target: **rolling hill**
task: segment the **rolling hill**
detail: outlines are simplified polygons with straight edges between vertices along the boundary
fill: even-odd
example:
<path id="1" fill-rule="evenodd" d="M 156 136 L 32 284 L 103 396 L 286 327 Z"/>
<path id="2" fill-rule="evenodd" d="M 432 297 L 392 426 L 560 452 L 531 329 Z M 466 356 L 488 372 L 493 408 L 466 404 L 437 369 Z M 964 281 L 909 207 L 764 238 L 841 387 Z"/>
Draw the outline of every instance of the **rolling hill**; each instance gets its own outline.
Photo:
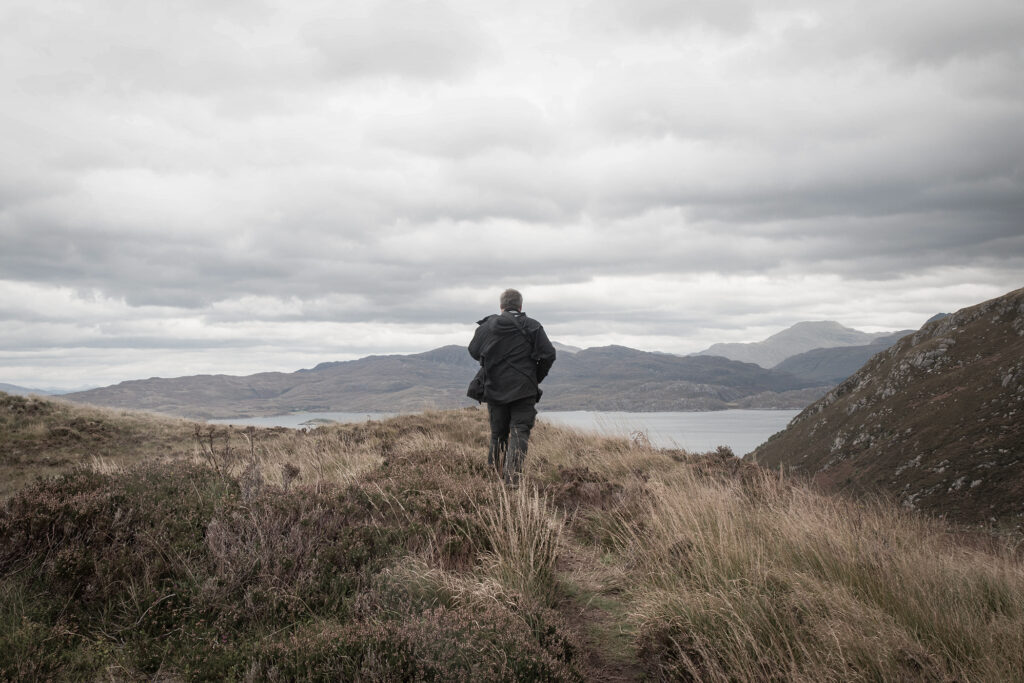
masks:
<path id="1" fill-rule="evenodd" d="M 376 412 L 407 412 L 472 405 L 464 390 L 478 367 L 462 346 L 447 346 L 420 354 L 372 356 L 352 361 L 322 363 L 313 368 L 290 373 L 261 373 L 249 376 L 205 375 L 168 379 L 156 378 L 124 382 L 113 386 L 65 395 L 68 400 L 112 407 L 134 408 L 193 418 L 227 418 L 295 412 L 363 411 Z M 612 346 L 587 349 L 574 353 L 561 353 L 544 386 L 543 408 L 554 410 L 590 409 L 648 411 L 683 410 L 713 410 L 734 407 L 801 408 L 825 392 L 829 387 L 751 364 L 711 357 L 681 357 Z"/>
<path id="2" fill-rule="evenodd" d="M 25 396 L 32 395 L 52 395 L 64 392 L 54 390 L 33 388 L 5 383 L 0 382 L 0 391 L 4 392 L 8 394 Z"/>
<path id="3" fill-rule="evenodd" d="M 638 351 L 620 345 L 587 349 L 571 356 L 561 356 L 549 380 L 544 383 L 545 397 L 542 401 L 545 408 L 556 410 L 686 411 L 713 410 L 737 407 L 746 399 L 759 395 L 764 402 L 773 399 L 790 407 L 799 407 L 826 391 L 820 383 L 803 381 L 790 375 L 719 357 L 685 357 Z"/>

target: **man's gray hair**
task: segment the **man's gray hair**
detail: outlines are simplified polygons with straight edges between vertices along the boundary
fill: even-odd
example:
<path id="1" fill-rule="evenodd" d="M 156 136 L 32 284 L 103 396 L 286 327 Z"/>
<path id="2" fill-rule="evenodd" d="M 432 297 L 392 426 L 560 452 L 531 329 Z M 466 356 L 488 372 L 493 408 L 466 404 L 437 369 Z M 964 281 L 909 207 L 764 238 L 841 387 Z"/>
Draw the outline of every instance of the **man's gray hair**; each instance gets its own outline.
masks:
<path id="1" fill-rule="evenodd" d="M 520 311 L 522 310 L 523 298 L 520 292 L 514 289 L 507 289 L 500 295 L 500 306 L 501 310 L 506 311 L 511 310 Z"/>

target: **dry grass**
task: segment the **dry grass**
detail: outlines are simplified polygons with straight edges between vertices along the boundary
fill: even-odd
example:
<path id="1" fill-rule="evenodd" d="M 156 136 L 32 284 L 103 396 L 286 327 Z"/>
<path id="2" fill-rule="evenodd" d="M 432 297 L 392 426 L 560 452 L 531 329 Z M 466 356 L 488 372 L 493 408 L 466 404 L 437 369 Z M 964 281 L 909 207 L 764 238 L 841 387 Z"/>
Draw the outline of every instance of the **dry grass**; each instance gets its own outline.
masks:
<path id="1" fill-rule="evenodd" d="M 84 466 L 106 474 L 138 464 L 182 459 L 207 465 L 229 476 L 239 476 L 255 461 L 261 480 L 274 485 L 313 483 L 317 485 L 349 483 L 380 464 L 390 432 L 375 422 L 353 431 L 334 424 L 311 430 L 214 425 L 138 411 L 87 406 L 49 398 L 11 396 L 0 393 L 0 501 L 39 477 L 51 477 Z"/>
<path id="2" fill-rule="evenodd" d="M 253 466 L 263 482 L 286 489 L 292 485 L 312 484 L 319 492 L 329 485 L 345 485 L 356 481 L 359 476 L 382 464 L 384 444 L 379 435 L 355 443 L 350 432 L 331 426 L 323 426 L 307 432 L 290 430 L 282 434 L 253 428 L 222 427 L 218 428 L 200 427 L 194 438 L 193 462 L 208 464 L 228 476 L 238 477 Z"/>
<path id="3" fill-rule="evenodd" d="M 208 427 L 144 416 L 82 413 L 60 406 L 48 415 L 28 415 L 16 439 L 80 439 L 58 430 L 105 419 L 108 449 L 81 453 L 91 468 L 12 497 L 0 519 L 0 650 L 0 674 L 88 678 L 116 669 L 119 678 L 337 678 L 622 680 L 631 679 L 724 681 L 1019 680 L 1024 668 L 1024 569 L 1016 546 L 954 533 L 944 524 L 888 506 L 829 497 L 721 453 L 697 454 L 653 449 L 643 441 L 593 436 L 540 423 L 533 432 L 523 486 L 506 490 L 486 466 L 487 424 L 483 410 L 446 411 L 304 431 Z M 165 461 L 154 469 L 134 465 L 139 458 Z M 149 429 L 157 445 L 128 447 L 144 440 Z M 38 458 L 53 457 L 48 445 L 38 450 Z"/>
<path id="4" fill-rule="evenodd" d="M 667 451 L 654 449 L 646 438 L 633 440 L 586 433 L 540 421 L 531 436 L 530 457 L 536 465 L 533 471 L 535 477 L 544 477 L 547 471 L 557 471 L 559 467 L 586 468 L 607 478 L 616 480 L 632 476 L 638 472 L 653 474 L 670 471 L 674 466 L 673 460 L 666 457 Z"/>
<path id="5" fill-rule="evenodd" d="M 622 556 L 632 558 L 634 618 L 646 650 L 662 675 L 692 677 L 699 680 L 950 680 L 1012 680 L 1024 670 L 1024 570 L 1013 554 L 984 552 L 952 544 L 944 526 L 881 504 L 860 504 L 821 495 L 763 474 L 752 482 L 712 481 L 680 473 L 657 483 L 647 517 L 619 524 L 617 540 Z"/>
<path id="6" fill-rule="evenodd" d="M 166 458 L 184 457 L 192 451 L 191 438 L 192 424 L 183 420 L 134 411 L 81 406 L 57 399 L 15 396 L 0 393 L 0 500 L 6 498 L 39 476 L 49 477 L 101 461 L 104 467 L 119 467 Z"/>
<path id="7" fill-rule="evenodd" d="M 547 497 L 540 494 L 535 487 L 524 487 L 513 490 L 502 489 L 497 497 L 496 506 L 482 511 L 491 550 L 486 559 L 490 571 L 501 585 L 547 604 L 552 603 L 556 595 L 555 570 L 564 529 L 563 513 L 553 507 Z"/>

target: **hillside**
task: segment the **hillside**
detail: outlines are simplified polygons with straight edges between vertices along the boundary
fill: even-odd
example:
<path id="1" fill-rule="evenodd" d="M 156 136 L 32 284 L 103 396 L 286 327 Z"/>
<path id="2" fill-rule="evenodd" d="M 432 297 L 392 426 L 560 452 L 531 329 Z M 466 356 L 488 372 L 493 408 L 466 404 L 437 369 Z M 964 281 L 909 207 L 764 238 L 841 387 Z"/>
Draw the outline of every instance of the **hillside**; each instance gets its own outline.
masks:
<path id="1" fill-rule="evenodd" d="M 264 373 L 243 377 L 219 375 L 127 381 L 113 386 L 65 395 L 68 400 L 105 406 L 144 409 L 174 415 L 206 419 L 327 411 L 410 412 L 472 405 L 464 390 L 478 367 L 462 346 L 447 346 L 424 353 L 408 355 L 372 356 L 353 361 L 323 363 L 313 368 L 292 373 Z M 738 406 L 801 408 L 824 392 L 828 387 L 749 364 L 718 358 L 681 357 L 640 351 L 623 347 L 603 347 L 561 354 L 544 385 L 543 408 L 554 410 L 600 409 L 641 411 L 712 410 Z"/>
<path id="2" fill-rule="evenodd" d="M 808 474 L 828 490 L 889 493 L 906 506 L 966 522 L 998 521 L 1017 526 L 1024 516 L 1024 288 L 934 321 L 897 343 L 794 418 L 789 427 L 747 456 L 762 464 Z"/>
<path id="3" fill-rule="evenodd" d="M 17 395 L 29 395 L 33 394 L 40 395 L 46 395 L 50 393 L 48 391 L 24 387 L 17 385 L 9 384 L 0 382 L 0 392 Z"/>
<path id="4" fill-rule="evenodd" d="M 625 410 L 629 411 L 700 410 L 716 410 L 736 406 L 736 402 L 750 396 L 764 393 L 780 395 L 806 388 L 808 383 L 786 374 L 766 370 L 755 365 L 713 357 L 683 357 L 639 351 L 619 346 L 589 348 L 574 355 L 559 357 L 557 368 L 543 385 L 545 395 L 541 403 L 548 410 Z M 826 388 L 816 386 L 814 390 L 819 396 Z"/>
<path id="5" fill-rule="evenodd" d="M 92 415 L 111 431 L 128 434 L 111 453 L 128 461 L 135 446 L 163 454 L 125 467 L 101 462 L 23 487 L 0 508 L 0 680 L 547 680 L 552 681 L 735 680 L 1012 680 L 1024 667 L 1024 563 L 987 537 L 955 535 L 941 523 L 886 505 L 831 498 L 724 453 L 692 454 L 538 425 L 531 443 L 523 487 L 506 491 L 485 465 L 486 411 L 474 408 L 302 431 L 203 427 L 197 440 L 184 421 L 108 412 Z M 56 430 L 81 407 L 38 407 L 40 451 L 79 449 L 80 440 Z M 147 447 L 146 420 L 152 419 L 155 445 Z"/>
<path id="6" fill-rule="evenodd" d="M 740 343 L 718 343 L 693 355 L 719 356 L 742 362 L 753 363 L 765 368 L 772 368 L 791 356 L 816 349 L 849 346 L 861 346 L 870 344 L 878 338 L 892 333 L 865 333 L 842 325 L 833 321 L 809 321 L 798 323 L 760 342 Z"/>
<path id="7" fill-rule="evenodd" d="M 77 406 L 57 400 L 0 393 L 0 498 L 4 498 L 37 476 L 45 476 L 67 471 L 73 467 L 104 461 L 119 463 L 138 462 L 165 454 L 183 455 L 192 451 L 187 446 L 191 426 L 181 421 L 162 419 L 155 416 Z"/>
<path id="8" fill-rule="evenodd" d="M 209 437 L 213 428 L 190 421 L 136 411 L 77 405 L 58 398 L 25 397 L 0 393 L 0 501 L 37 477 L 65 473 L 77 467 L 90 467 L 105 471 L 142 463 L 173 461 L 193 456 L 201 446 L 197 441 L 197 432 Z M 216 447 L 234 456 L 249 450 L 245 431 L 217 431 L 218 438 Z M 297 431 L 275 428 L 261 431 L 262 442 L 275 448 L 292 448 Z"/>
<path id="9" fill-rule="evenodd" d="M 774 370 L 791 374 L 801 379 L 825 385 L 837 385 L 858 370 L 873 356 L 893 345 L 903 337 L 915 331 L 905 330 L 874 339 L 870 344 L 854 346 L 819 348 L 792 356 L 773 366 Z"/>
<path id="10" fill-rule="evenodd" d="M 449 346 L 424 353 L 408 355 L 371 356 L 352 361 L 323 363 L 313 368 L 290 373 L 262 373 L 246 376 L 206 375 L 126 381 L 113 386 L 65 395 L 68 400 L 112 407 L 129 407 L 200 419 L 282 414 L 290 412 L 319 411 L 413 412 L 431 408 L 465 406 L 471 403 L 465 396 L 465 389 L 477 366 L 463 347 Z"/>

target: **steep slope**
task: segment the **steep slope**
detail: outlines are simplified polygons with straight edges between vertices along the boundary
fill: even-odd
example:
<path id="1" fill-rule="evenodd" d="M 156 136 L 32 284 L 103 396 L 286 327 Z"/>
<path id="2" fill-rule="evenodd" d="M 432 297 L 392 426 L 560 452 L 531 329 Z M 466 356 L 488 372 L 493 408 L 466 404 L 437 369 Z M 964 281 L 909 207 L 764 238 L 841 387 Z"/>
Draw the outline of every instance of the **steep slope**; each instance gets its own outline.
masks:
<path id="1" fill-rule="evenodd" d="M 70 400 L 109 406 L 138 408 L 176 415 L 205 418 L 280 414 L 290 412 L 346 411 L 405 412 L 472 405 L 465 395 L 466 386 L 478 366 L 462 346 L 449 346 L 419 354 L 369 357 L 353 361 L 327 363 L 293 373 L 263 373 L 246 377 L 208 376 L 140 380 L 65 396 Z M 561 354 L 544 386 L 543 406 L 548 409 L 667 410 L 712 410 L 733 407 L 802 407 L 825 391 L 827 387 L 806 388 L 816 384 L 754 365 L 716 357 L 683 357 L 639 351 L 622 347 L 606 347 Z"/>
<path id="2" fill-rule="evenodd" d="M 866 345 L 815 349 L 787 358 L 772 369 L 781 372 L 787 372 L 799 378 L 824 384 L 833 385 L 838 384 L 862 367 L 871 357 L 895 344 L 902 337 L 913 333 L 913 330 L 905 330 L 878 338 Z"/>
<path id="3" fill-rule="evenodd" d="M 788 427 L 747 456 L 764 465 L 805 472 L 826 488 L 859 492 L 882 491 L 896 496 L 904 505 L 967 522 L 1003 521 L 1020 523 L 1024 509 L 1024 288 L 929 323 L 873 359 L 864 367 L 795 418 Z"/>
<path id="4" fill-rule="evenodd" d="M 742 343 L 718 343 L 693 355 L 719 356 L 743 362 L 755 363 L 765 368 L 771 368 L 793 355 L 820 348 L 867 345 L 879 337 L 885 336 L 891 333 L 867 333 L 846 327 L 834 321 L 799 322 L 798 323 L 760 342 Z"/>

